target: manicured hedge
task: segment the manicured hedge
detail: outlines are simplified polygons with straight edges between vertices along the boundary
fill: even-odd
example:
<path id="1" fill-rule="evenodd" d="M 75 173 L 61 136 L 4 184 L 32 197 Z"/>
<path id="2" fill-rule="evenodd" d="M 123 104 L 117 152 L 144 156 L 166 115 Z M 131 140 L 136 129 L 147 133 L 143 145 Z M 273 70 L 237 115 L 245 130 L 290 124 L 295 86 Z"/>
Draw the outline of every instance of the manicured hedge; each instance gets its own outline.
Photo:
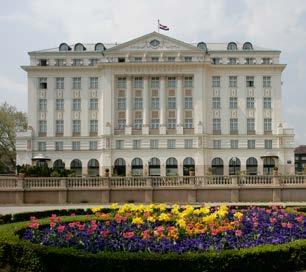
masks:
<path id="1" fill-rule="evenodd" d="M 306 268 L 306 240 L 295 241 L 287 244 L 279 245 L 267 245 L 248 249 L 236 250 L 227 250 L 220 253 L 214 252 L 177 254 L 172 253 L 166 254 L 140 253 L 118 252 L 106 252 L 95 254 L 82 252 L 72 248 L 61 248 L 47 247 L 36 244 L 32 244 L 28 241 L 20 240 L 16 232 L 26 227 L 28 222 L 21 222 L 19 223 L 6 224 L 0 226 L 0 268 L 11 269 L 7 271 L 55 272 L 81 271 L 96 272 L 101 271 L 124 272 L 141 272 L 145 271 L 162 272 L 184 272 L 188 271 L 197 272 L 222 271 L 227 272 L 252 271 L 298 271 Z M 79 220 L 82 221 L 86 220 L 86 216 L 78 216 L 73 218 L 63 218 L 63 221 Z M 48 224 L 48 219 L 40 220 L 40 224 Z"/>

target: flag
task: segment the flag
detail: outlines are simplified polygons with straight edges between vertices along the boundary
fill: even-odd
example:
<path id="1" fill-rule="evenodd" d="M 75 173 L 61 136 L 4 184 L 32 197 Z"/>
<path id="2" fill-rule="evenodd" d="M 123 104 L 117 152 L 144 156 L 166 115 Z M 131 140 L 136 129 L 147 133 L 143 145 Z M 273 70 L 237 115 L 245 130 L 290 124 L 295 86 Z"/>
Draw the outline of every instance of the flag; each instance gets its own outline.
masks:
<path id="1" fill-rule="evenodd" d="M 167 31 L 169 31 L 169 27 L 165 25 L 163 25 L 159 23 L 159 29 Z"/>

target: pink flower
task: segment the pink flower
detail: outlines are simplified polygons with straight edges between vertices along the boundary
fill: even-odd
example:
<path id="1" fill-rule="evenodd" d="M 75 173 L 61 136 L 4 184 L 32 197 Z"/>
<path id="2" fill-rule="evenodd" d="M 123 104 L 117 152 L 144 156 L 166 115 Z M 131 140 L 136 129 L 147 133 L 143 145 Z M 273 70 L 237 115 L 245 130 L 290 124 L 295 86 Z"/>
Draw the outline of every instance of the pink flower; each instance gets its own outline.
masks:
<path id="1" fill-rule="evenodd" d="M 273 217 L 270 218 L 270 223 L 275 224 L 273 223 L 277 222 L 277 219 Z"/>
<path id="2" fill-rule="evenodd" d="M 284 229 L 285 228 L 287 227 L 287 223 L 283 222 L 282 221 L 281 225 Z"/>
<path id="3" fill-rule="evenodd" d="M 37 222 L 31 222 L 29 225 L 30 228 L 34 229 L 38 229 L 39 225 Z"/>
<path id="4" fill-rule="evenodd" d="M 236 230 L 235 233 L 236 236 L 241 236 L 242 235 L 242 231 L 240 230 Z"/>
<path id="5" fill-rule="evenodd" d="M 50 222 L 50 228 L 54 228 L 56 225 L 56 223 L 54 222 Z"/>
<path id="6" fill-rule="evenodd" d="M 71 222 L 68 224 L 70 228 L 74 228 L 76 224 L 76 222 Z"/>
<path id="7" fill-rule="evenodd" d="M 298 216 L 300 217 L 296 217 L 296 221 L 299 223 L 301 223 L 303 220 L 303 216 Z"/>
<path id="8" fill-rule="evenodd" d="M 107 230 L 104 230 L 100 231 L 100 233 L 103 237 L 107 237 L 109 233 L 109 231 Z"/>
<path id="9" fill-rule="evenodd" d="M 64 225 L 59 225 L 61 226 L 58 226 L 57 230 L 60 234 L 61 233 L 65 230 L 65 226 Z"/>
<path id="10" fill-rule="evenodd" d="M 145 240 L 146 240 L 150 238 L 150 231 L 149 230 L 145 230 L 143 231 L 143 235 L 142 239 Z"/>
<path id="11" fill-rule="evenodd" d="M 85 226 L 85 224 L 78 224 L 78 230 L 80 231 L 84 230 Z"/>
<path id="12" fill-rule="evenodd" d="M 123 237 L 126 238 L 130 239 L 130 238 L 134 237 L 135 233 L 134 235 L 134 232 L 130 231 L 125 232 L 123 233 Z"/>
<path id="13" fill-rule="evenodd" d="M 77 215 L 75 213 L 71 213 L 70 215 L 71 217 L 75 217 Z"/>
<path id="14" fill-rule="evenodd" d="M 287 223 L 287 228 L 291 229 L 293 226 L 293 224 L 291 223 Z"/>

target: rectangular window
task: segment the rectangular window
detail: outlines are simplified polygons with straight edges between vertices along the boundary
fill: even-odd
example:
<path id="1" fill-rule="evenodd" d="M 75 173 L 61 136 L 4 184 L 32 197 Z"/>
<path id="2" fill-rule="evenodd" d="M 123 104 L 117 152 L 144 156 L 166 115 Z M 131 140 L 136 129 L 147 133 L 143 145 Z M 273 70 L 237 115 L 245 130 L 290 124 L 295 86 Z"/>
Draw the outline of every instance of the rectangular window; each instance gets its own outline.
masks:
<path id="1" fill-rule="evenodd" d="M 238 149 L 238 142 L 239 144 L 238 140 L 230 140 L 230 148 L 233 149 Z"/>
<path id="2" fill-rule="evenodd" d="M 72 66 L 82 66 L 83 65 L 83 61 L 80 59 L 73 59 L 72 64 Z"/>
<path id="3" fill-rule="evenodd" d="M 245 64 L 252 65 L 250 64 L 254 64 L 254 58 L 246 58 L 245 60 Z"/>
<path id="4" fill-rule="evenodd" d="M 160 125 L 160 123 L 159 119 L 152 119 L 151 122 L 151 128 L 154 129 L 158 129 Z"/>
<path id="5" fill-rule="evenodd" d="M 212 79 L 212 87 L 220 87 L 220 76 L 213 76 Z"/>
<path id="6" fill-rule="evenodd" d="M 213 148 L 216 149 L 221 149 L 221 140 L 213 140 Z"/>
<path id="7" fill-rule="evenodd" d="M 157 97 L 152 97 L 151 100 L 151 105 L 152 109 L 159 109 L 160 105 L 159 104 L 159 98 Z"/>
<path id="8" fill-rule="evenodd" d="M 185 62 L 192 62 L 192 57 L 190 56 L 185 56 L 184 59 Z"/>
<path id="9" fill-rule="evenodd" d="M 90 89 L 98 89 L 98 85 L 99 81 L 98 83 L 98 77 L 90 77 L 90 87 L 89 85 Z"/>
<path id="10" fill-rule="evenodd" d="M 57 77 L 56 80 L 56 89 L 64 89 L 64 78 L 62 77 Z"/>
<path id="11" fill-rule="evenodd" d="M 133 87 L 136 88 L 143 88 L 143 78 L 141 77 L 135 77 L 133 83 Z"/>
<path id="12" fill-rule="evenodd" d="M 63 134 L 64 132 L 64 121 L 62 120 L 56 120 L 56 134 Z"/>
<path id="13" fill-rule="evenodd" d="M 250 109 L 254 109 L 255 107 L 255 101 L 254 97 L 247 97 L 247 108 Z"/>
<path id="14" fill-rule="evenodd" d="M 228 60 L 228 64 L 235 65 L 233 64 L 237 64 L 237 58 L 229 58 Z"/>
<path id="15" fill-rule="evenodd" d="M 117 108 L 120 110 L 125 110 L 126 108 L 126 98 L 118 98 L 117 101 Z"/>
<path id="16" fill-rule="evenodd" d="M 254 83 L 254 76 L 246 76 L 246 87 L 254 87 L 255 86 Z"/>
<path id="17" fill-rule="evenodd" d="M 38 142 L 38 151 L 46 151 L 46 142 Z"/>
<path id="18" fill-rule="evenodd" d="M 266 88 L 270 88 L 271 86 L 271 76 L 263 76 L 263 87 Z"/>
<path id="19" fill-rule="evenodd" d="M 74 135 L 79 134 L 80 134 L 81 128 L 81 121 L 79 120 L 73 120 L 73 124 L 72 129 Z"/>
<path id="20" fill-rule="evenodd" d="M 249 134 L 251 133 L 255 133 L 255 118 L 247 118 L 247 133 Z"/>
<path id="21" fill-rule="evenodd" d="M 142 98 L 135 98 L 134 104 L 134 108 L 137 109 L 142 109 L 143 107 L 143 102 Z"/>
<path id="22" fill-rule="evenodd" d="M 89 109 L 92 110 L 97 110 L 98 108 L 98 99 L 96 98 L 91 98 L 89 104 Z"/>
<path id="23" fill-rule="evenodd" d="M 72 107 L 73 111 L 77 111 L 81 110 L 81 99 L 73 99 L 72 104 L 73 102 Z"/>
<path id="24" fill-rule="evenodd" d="M 221 132 L 221 119 L 217 118 L 214 118 L 213 121 L 213 133 L 216 134 L 220 134 Z"/>
<path id="25" fill-rule="evenodd" d="M 116 140 L 116 149 L 123 149 L 124 147 L 124 140 Z"/>
<path id="26" fill-rule="evenodd" d="M 151 57 L 151 61 L 154 62 L 158 62 L 159 61 L 159 57 Z"/>
<path id="27" fill-rule="evenodd" d="M 184 126 L 184 128 L 189 129 L 193 128 L 193 119 L 185 119 Z"/>
<path id="28" fill-rule="evenodd" d="M 142 62 L 142 57 L 134 57 L 134 62 Z"/>
<path id="29" fill-rule="evenodd" d="M 89 62 L 89 66 L 95 66 L 97 64 L 98 60 L 99 59 L 90 59 Z"/>
<path id="30" fill-rule="evenodd" d="M 168 62 L 175 62 L 175 57 L 169 57 L 167 58 Z"/>
<path id="31" fill-rule="evenodd" d="M 141 147 L 141 140 L 133 140 L 133 149 L 140 149 Z"/>
<path id="32" fill-rule="evenodd" d="M 220 97 L 213 97 L 212 100 L 212 108 L 215 109 L 220 109 L 221 107 L 221 101 Z"/>
<path id="33" fill-rule="evenodd" d="M 176 147 L 176 140 L 174 139 L 168 139 L 167 142 L 167 148 L 170 149 L 175 149 Z"/>
<path id="34" fill-rule="evenodd" d="M 272 106 L 271 97 L 264 97 L 264 101 L 263 105 L 265 109 L 271 109 Z"/>
<path id="35" fill-rule="evenodd" d="M 159 147 L 159 140 L 153 139 L 154 140 L 150 140 L 150 148 L 153 149 L 158 149 Z"/>
<path id="36" fill-rule="evenodd" d="M 64 110 L 64 99 L 56 99 L 56 110 Z"/>
<path id="37" fill-rule="evenodd" d="M 170 88 L 176 88 L 176 77 L 168 77 L 167 83 L 168 83 L 167 87 Z"/>
<path id="38" fill-rule="evenodd" d="M 270 118 L 264 118 L 264 132 L 271 132 L 272 130 L 272 119 Z"/>
<path id="39" fill-rule="evenodd" d="M 229 76 L 229 87 L 236 88 L 237 86 L 237 76 Z"/>
<path id="40" fill-rule="evenodd" d="M 176 107 L 176 97 L 168 97 L 168 109 L 175 109 Z"/>
<path id="41" fill-rule="evenodd" d="M 63 142 L 62 141 L 58 141 L 56 142 L 55 143 L 55 150 L 58 151 L 63 151 Z"/>
<path id="42" fill-rule="evenodd" d="M 79 151 L 80 149 L 80 142 L 78 141 L 73 141 L 72 144 L 72 150 L 75 151 Z"/>
<path id="43" fill-rule="evenodd" d="M 134 129 L 142 129 L 143 120 L 141 119 L 135 119 L 134 122 Z"/>
<path id="44" fill-rule="evenodd" d="M 189 76 L 190 77 L 184 77 L 184 87 L 187 88 L 192 88 L 193 86 L 193 77 Z"/>
<path id="45" fill-rule="evenodd" d="M 184 148 L 187 149 L 192 149 L 193 147 L 193 139 L 185 139 L 184 142 Z"/>
<path id="46" fill-rule="evenodd" d="M 248 149 L 255 149 L 256 142 L 254 141 L 256 140 L 249 140 L 248 139 L 247 144 Z"/>
<path id="47" fill-rule="evenodd" d="M 117 88 L 125 89 L 126 87 L 126 82 L 127 84 L 126 79 L 126 77 L 118 77 L 117 80 Z"/>
<path id="48" fill-rule="evenodd" d="M 72 86 L 73 84 L 72 88 L 75 89 L 81 89 L 81 77 L 74 77 L 73 79 Z"/>
<path id="49" fill-rule="evenodd" d="M 230 118 L 230 133 L 233 134 L 238 134 L 238 119 L 236 118 Z"/>
<path id="50" fill-rule="evenodd" d="M 272 149 L 272 140 L 265 140 L 265 149 Z"/>
<path id="51" fill-rule="evenodd" d="M 89 144 L 89 150 L 97 150 L 98 143 L 96 142 L 98 141 L 90 141 Z"/>
<path id="52" fill-rule="evenodd" d="M 184 100 L 185 109 L 192 109 L 193 107 L 193 98 L 191 97 L 186 97 L 184 98 L 185 102 Z"/>
<path id="53" fill-rule="evenodd" d="M 47 109 L 47 99 L 39 99 L 39 110 L 42 111 L 46 111 Z"/>
<path id="54" fill-rule="evenodd" d="M 168 129 L 175 129 L 176 127 L 176 119 L 168 119 L 168 127 L 167 125 Z"/>
<path id="55" fill-rule="evenodd" d="M 262 64 L 271 64 L 271 58 L 263 58 L 262 60 Z"/>
<path id="56" fill-rule="evenodd" d="M 98 120 L 90 120 L 89 130 L 91 134 L 97 134 L 98 130 Z"/>
<path id="57" fill-rule="evenodd" d="M 159 77 L 152 77 L 150 83 L 151 88 L 159 88 L 160 86 L 160 82 Z"/>
<path id="58" fill-rule="evenodd" d="M 229 108 L 232 109 L 237 109 L 238 105 L 238 101 L 237 97 L 230 97 L 229 104 Z"/>
<path id="59" fill-rule="evenodd" d="M 123 63 L 121 62 L 125 62 L 125 58 L 123 57 L 118 57 L 118 62 Z"/>
<path id="60" fill-rule="evenodd" d="M 47 78 L 39 78 L 39 88 L 42 89 L 47 89 Z"/>
<path id="61" fill-rule="evenodd" d="M 212 64 L 220 64 L 220 58 L 212 58 Z"/>
<path id="62" fill-rule="evenodd" d="M 47 121 L 45 120 L 40 120 L 39 123 L 39 133 L 46 133 L 47 131 Z"/>
<path id="63" fill-rule="evenodd" d="M 124 129 L 126 126 L 126 120 L 124 119 L 119 119 L 118 122 L 118 129 Z"/>
<path id="64" fill-rule="evenodd" d="M 64 59 L 56 59 L 56 64 L 54 65 L 59 66 L 66 66 L 66 60 Z"/>

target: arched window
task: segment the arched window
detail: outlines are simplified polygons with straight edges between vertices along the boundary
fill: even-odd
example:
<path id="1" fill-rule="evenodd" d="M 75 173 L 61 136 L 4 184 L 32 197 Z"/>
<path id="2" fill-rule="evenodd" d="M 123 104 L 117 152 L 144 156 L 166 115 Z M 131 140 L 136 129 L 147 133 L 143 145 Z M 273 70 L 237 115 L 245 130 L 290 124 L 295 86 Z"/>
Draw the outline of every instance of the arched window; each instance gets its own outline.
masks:
<path id="1" fill-rule="evenodd" d="M 65 163 L 60 159 L 56 160 L 55 160 L 53 164 L 53 168 L 57 170 L 64 170 L 65 168 Z"/>
<path id="2" fill-rule="evenodd" d="M 88 161 L 88 175 L 91 176 L 99 176 L 99 164 L 98 160 L 94 159 L 92 159 Z"/>
<path id="3" fill-rule="evenodd" d="M 248 42 L 245 42 L 243 45 L 243 50 L 253 50 L 253 48 L 252 43 Z"/>
<path id="4" fill-rule="evenodd" d="M 65 43 L 61 43 L 59 46 L 59 51 L 64 52 L 71 50 L 71 48 Z"/>
<path id="5" fill-rule="evenodd" d="M 218 157 L 212 160 L 211 169 L 212 167 L 212 174 L 215 175 L 223 175 L 224 173 L 224 164 L 222 159 Z"/>
<path id="6" fill-rule="evenodd" d="M 237 49 L 237 44 L 234 42 L 230 42 L 229 44 L 228 42 L 227 50 L 234 51 L 238 50 Z"/>
<path id="7" fill-rule="evenodd" d="M 178 164 L 176 159 L 172 157 L 171 157 L 167 159 L 166 164 L 166 176 L 174 176 L 178 175 Z"/>
<path id="8" fill-rule="evenodd" d="M 186 176 L 190 176 L 189 171 L 195 171 L 195 163 L 193 158 L 189 157 L 188 157 L 184 159 L 183 164 L 183 175 Z"/>
<path id="9" fill-rule="evenodd" d="M 198 48 L 206 52 L 207 52 L 207 47 L 206 43 L 202 42 L 200 42 L 197 44 L 197 48 Z"/>
<path id="10" fill-rule="evenodd" d="M 256 158 L 252 157 L 251 157 L 247 159 L 246 164 L 246 171 L 248 175 L 257 175 L 258 167 L 258 163 Z"/>
<path id="11" fill-rule="evenodd" d="M 105 50 L 105 46 L 101 43 L 97 43 L 95 46 L 95 51 L 97 51 L 101 52 Z"/>
<path id="12" fill-rule="evenodd" d="M 119 158 L 115 160 L 113 171 L 113 175 L 116 176 L 125 176 L 126 174 L 126 164 L 124 159 L 120 158 Z"/>
<path id="13" fill-rule="evenodd" d="M 273 172 L 273 170 L 275 166 L 275 161 L 273 157 L 265 157 L 263 160 L 263 174 L 266 175 L 271 175 Z"/>
<path id="14" fill-rule="evenodd" d="M 77 52 L 81 51 L 85 51 L 87 49 L 82 45 L 84 44 L 78 43 L 76 45 L 75 43 L 74 50 L 75 51 L 79 51 Z"/>
<path id="15" fill-rule="evenodd" d="M 76 176 L 82 176 L 82 163 L 79 159 L 75 159 L 71 162 L 70 166 L 71 170 L 73 170 L 74 171 Z"/>
<path id="16" fill-rule="evenodd" d="M 149 164 L 149 176 L 160 176 L 160 160 L 158 158 L 154 157 L 150 159 Z"/>
<path id="17" fill-rule="evenodd" d="M 241 165 L 239 158 L 235 157 L 233 158 L 231 158 L 229 162 L 229 175 L 238 175 L 240 171 Z"/>
<path id="18" fill-rule="evenodd" d="M 132 161 L 131 165 L 132 171 L 132 175 L 135 176 L 139 176 L 143 175 L 143 163 L 141 159 L 139 158 L 134 158 Z"/>

